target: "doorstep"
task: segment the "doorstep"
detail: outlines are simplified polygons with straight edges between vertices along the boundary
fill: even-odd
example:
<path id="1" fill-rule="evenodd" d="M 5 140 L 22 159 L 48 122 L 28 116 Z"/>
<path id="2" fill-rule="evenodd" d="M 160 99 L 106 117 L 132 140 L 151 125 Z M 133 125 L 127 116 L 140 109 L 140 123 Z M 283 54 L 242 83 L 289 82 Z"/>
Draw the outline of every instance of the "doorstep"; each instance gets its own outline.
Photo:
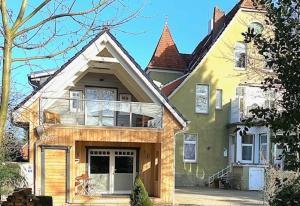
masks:
<path id="1" fill-rule="evenodd" d="M 76 196 L 74 199 L 73 203 L 67 204 L 64 205 L 69 206 L 113 206 L 111 205 L 118 206 L 130 206 L 130 199 L 128 195 L 112 195 L 92 196 L 86 196 L 82 195 L 84 196 Z M 154 197 L 150 197 L 155 206 L 169 206 L 172 204 L 166 204 L 159 198 Z"/>

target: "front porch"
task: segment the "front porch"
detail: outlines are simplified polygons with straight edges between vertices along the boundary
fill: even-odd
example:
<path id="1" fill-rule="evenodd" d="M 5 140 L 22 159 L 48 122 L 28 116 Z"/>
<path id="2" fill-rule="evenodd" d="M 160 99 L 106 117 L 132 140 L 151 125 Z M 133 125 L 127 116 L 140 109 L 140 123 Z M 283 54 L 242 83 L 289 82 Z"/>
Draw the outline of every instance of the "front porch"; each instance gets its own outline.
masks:
<path id="1" fill-rule="evenodd" d="M 104 142 L 78 141 L 75 144 L 75 198 L 78 202 L 83 199 L 89 199 L 91 202 L 97 200 L 97 198 L 109 195 L 127 195 L 131 193 L 134 180 L 137 175 L 140 175 L 147 190 L 150 196 L 155 197 L 160 197 L 160 179 L 161 171 L 160 167 L 161 161 L 161 145 L 158 143 L 138 143 Z"/>

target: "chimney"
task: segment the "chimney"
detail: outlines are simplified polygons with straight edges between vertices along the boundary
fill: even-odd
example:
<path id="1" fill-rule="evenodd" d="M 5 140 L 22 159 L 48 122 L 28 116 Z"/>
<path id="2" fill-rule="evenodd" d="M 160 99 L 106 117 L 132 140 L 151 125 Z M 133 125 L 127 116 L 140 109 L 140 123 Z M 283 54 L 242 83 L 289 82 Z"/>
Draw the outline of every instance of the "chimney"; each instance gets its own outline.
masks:
<path id="1" fill-rule="evenodd" d="M 214 7 L 214 12 L 212 21 L 213 21 L 212 23 L 213 29 L 217 29 L 223 25 L 224 24 L 225 16 L 225 12 L 224 12 L 217 7 Z"/>

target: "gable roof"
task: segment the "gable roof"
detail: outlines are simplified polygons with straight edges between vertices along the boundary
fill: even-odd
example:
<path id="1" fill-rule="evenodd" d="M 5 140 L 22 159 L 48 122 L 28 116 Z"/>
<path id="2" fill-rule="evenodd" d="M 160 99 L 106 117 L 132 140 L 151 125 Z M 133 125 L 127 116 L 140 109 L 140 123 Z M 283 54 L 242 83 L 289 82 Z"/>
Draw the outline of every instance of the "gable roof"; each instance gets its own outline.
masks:
<path id="1" fill-rule="evenodd" d="M 222 18 L 222 24 L 224 25 L 220 25 L 212 30 L 208 35 L 204 37 L 196 47 L 192 53 L 192 57 L 190 62 L 188 66 L 188 74 L 185 78 L 168 96 L 174 95 L 172 94 L 176 92 L 176 91 L 189 77 L 189 76 L 193 70 L 197 67 L 210 50 L 211 48 L 216 42 L 221 35 L 231 22 L 232 20 L 240 9 L 251 9 L 263 11 L 262 7 L 258 6 L 251 0 L 241 0 L 223 17 Z M 214 12 L 219 11 L 215 7 Z"/>
<path id="2" fill-rule="evenodd" d="M 187 65 L 183 57 L 179 52 L 173 39 L 167 24 L 165 24 L 162 34 L 154 52 L 150 61 L 147 68 L 151 68 L 155 69 L 155 68 L 171 70 L 183 71 L 186 69 Z"/>
<path id="3" fill-rule="evenodd" d="M 187 122 L 187 120 L 177 111 L 175 107 L 170 104 L 168 100 L 159 90 L 150 78 L 145 73 L 134 59 L 108 30 L 105 30 L 100 33 L 78 52 L 71 58 L 59 69 L 43 83 L 40 87 L 35 90 L 20 103 L 14 108 L 14 113 L 22 112 L 23 109 L 31 105 L 34 101 L 38 99 L 43 92 L 50 88 L 55 91 L 55 86 L 60 87 L 52 83 L 59 78 L 66 79 L 65 75 L 71 75 L 73 74 L 68 72 L 72 71 L 74 74 L 77 72 L 74 66 L 80 70 L 80 65 L 86 65 L 89 58 L 94 51 L 98 49 L 100 43 L 104 42 L 106 45 L 108 44 L 117 51 L 116 52 L 120 57 L 138 78 L 142 82 L 143 82 L 161 104 L 165 106 L 182 126 L 185 127 Z"/>

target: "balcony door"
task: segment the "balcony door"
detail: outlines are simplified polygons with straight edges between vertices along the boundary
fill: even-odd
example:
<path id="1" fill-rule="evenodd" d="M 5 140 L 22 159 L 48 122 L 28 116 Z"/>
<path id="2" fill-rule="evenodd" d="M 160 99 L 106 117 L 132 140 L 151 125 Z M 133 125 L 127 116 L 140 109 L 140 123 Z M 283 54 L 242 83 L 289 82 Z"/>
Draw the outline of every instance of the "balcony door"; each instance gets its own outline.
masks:
<path id="1" fill-rule="evenodd" d="M 114 109 L 114 103 L 110 101 L 116 101 L 117 99 L 117 90 L 112 88 L 105 88 L 87 87 L 85 90 L 85 100 L 86 98 L 85 109 L 86 113 L 85 118 L 86 116 L 85 121 L 86 125 L 103 126 L 113 126 L 115 125 L 116 119 Z"/>
<path id="2" fill-rule="evenodd" d="M 136 150 L 118 149 L 90 149 L 88 153 L 89 155 L 89 176 L 91 180 L 92 195 L 109 194 L 130 194 L 133 184 L 136 173 Z"/>

